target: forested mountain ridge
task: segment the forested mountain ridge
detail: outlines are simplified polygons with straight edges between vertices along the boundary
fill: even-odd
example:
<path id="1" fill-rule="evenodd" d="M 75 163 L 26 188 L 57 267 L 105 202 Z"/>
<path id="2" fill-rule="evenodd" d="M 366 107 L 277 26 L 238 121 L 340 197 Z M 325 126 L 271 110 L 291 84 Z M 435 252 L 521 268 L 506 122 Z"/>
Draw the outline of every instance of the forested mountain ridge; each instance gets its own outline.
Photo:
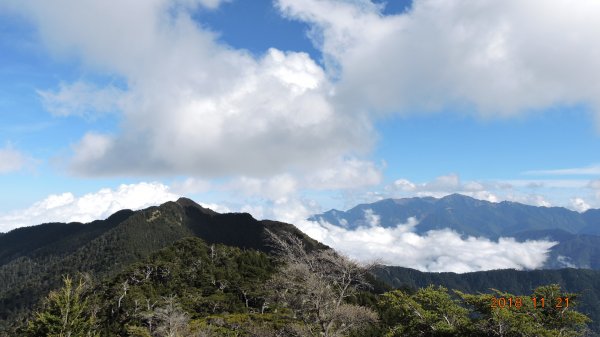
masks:
<path id="1" fill-rule="evenodd" d="M 502 293 L 520 305 L 493 309 L 489 304 L 493 294 L 467 294 L 432 286 L 404 291 L 375 292 L 367 286 L 366 270 L 328 249 L 308 251 L 301 241 L 284 235 L 273 241 L 277 254 L 216 244 L 209 245 L 197 238 L 185 238 L 129 266 L 119 273 L 99 283 L 85 275 L 67 278 L 62 288 L 51 293 L 33 315 L 16 330 L 16 335 L 27 337 L 46 337 L 50 335 L 155 337 L 173 336 L 186 337 L 208 336 L 269 337 L 283 336 L 306 337 L 313 336 L 346 337 L 454 336 L 469 337 L 499 335 L 504 336 L 590 336 L 585 325 L 587 318 L 572 308 L 558 309 L 548 304 L 545 308 L 531 306 L 530 297 L 570 296 L 572 306 L 577 298 L 555 285 L 536 288 L 533 292 L 515 295 Z"/>
<path id="2" fill-rule="evenodd" d="M 126 210 L 117 212 L 105 220 L 87 224 L 73 223 L 68 224 L 54 223 L 17 229 L 0 236 L 0 321 L 13 320 L 28 310 L 52 289 L 59 287 L 65 274 L 90 273 L 100 279 L 114 275 L 127 266 L 185 237 L 200 237 L 209 244 L 218 243 L 267 252 L 272 249 L 265 239 L 265 231 L 288 232 L 301 237 L 309 248 L 324 247 L 304 234 L 292 225 L 271 221 L 259 221 L 244 213 L 220 214 L 205 208 L 186 198 L 134 212 Z"/>
<path id="3" fill-rule="evenodd" d="M 581 213 L 559 207 L 540 207 L 505 201 L 496 203 L 476 199 L 458 194 L 454 194 L 439 199 L 431 197 L 395 199 L 386 199 L 368 204 L 361 204 L 346 211 L 332 210 L 312 216 L 310 220 L 325 221 L 338 226 L 353 228 L 368 225 L 367 212 L 378 217 L 379 224 L 384 227 L 393 227 L 407 222 L 407 218 L 414 217 L 419 221 L 414 230 L 420 235 L 428 231 L 449 228 L 463 235 L 489 238 L 495 240 L 501 237 L 516 237 L 519 241 L 534 240 L 547 240 L 559 242 L 551 250 L 543 268 L 555 269 L 568 267 L 600 269 L 600 210 L 591 209 Z"/>

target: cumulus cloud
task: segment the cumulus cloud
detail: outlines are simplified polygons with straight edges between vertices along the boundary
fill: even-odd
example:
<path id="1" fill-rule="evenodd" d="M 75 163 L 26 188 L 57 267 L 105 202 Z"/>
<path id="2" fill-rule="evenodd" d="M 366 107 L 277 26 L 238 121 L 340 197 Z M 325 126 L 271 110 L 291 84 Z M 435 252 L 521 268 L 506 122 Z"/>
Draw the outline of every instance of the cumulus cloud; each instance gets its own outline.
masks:
<path id="1" fill-rule="evenodd" d="M 591 208 L 590 204 L 583 199 L 584 198 L 576 197 L 571 199 L 572 207 L 572 208 L 579 212 L 584 212 Z"/>
<path id="2" fill-rule="evenodd" d="M 506 115 L 563 104 L 599 104 L 600 80 L 593 76 L 600 68 L 595 38 L 600 28 L 597 18 L 600 7 L 595 1 L 573 5 L 566 1 L 482 1 L 478 2 L 426 0 L 416 1 L 407 13 L 383 16 L 381 6 L 366 0 L 278 0 L 274 2 L 284 16 L 310 24 L 310 36 L 323 54 L 324 66 L 318 64 L 305 53 L 272 49 L 259 56 L 219 44 L 216 35 L 191 18 L 194 7 L 217 8 L 223 0 L 190 0 L 124 1 L 116 5 L 97 0 L 85 0 L 78 3 L 10 0 L 2 4 L 28 17 L 39 29 L 41 39 L 55 54 L 79 57 L 85 66 L 109 73 L 124 83 L 122 88 L 76 82 L 40 92 L 49 110 L 58 115 L 81 115 L 115 109 L 122 113 L 120 129 L 110 134 L 90 132 L 73 146 L 74 152 L 69 168 L 82 175 L 188 174 L 205 176 L 272 176 L 295 169 L 326 169 L 332 159 L 360 155 L 373 144 L 372 111 L 415 112 L 457 107 L 487 115 Z M 332 188 L 343 186 L 356 174 L 335 169 L 312 178 L 317 184 L 325 176 Z M 369 185 L 378 180 L 377 169 L 357 162 L 368 172 L 364 179 Z"/>
<path id="3" fill-rule="evenodd" d="M 452 1 L 428 0 L 414 1 L 410 10 L 402 14 L 382 15 L 380 7 L 367 0 L 277 0 L 278 8 L 289 18 L 306 22 L 312 26 L 309 35 L 324 54 L 329 70 L 333 69 L 339 76 L 337 88 L 339 103 L 346 107 L 358 106 L 381 111 L 407 112 L 439 110 L 456 107 L 486 116 L 507 116 L 557 105 L 588 104 L 600 113 L 600 80 L 596 75 L 600 70 L 600 58 L 593 56 L 600 53 L 600 46 L 594 43 L 600 30 L 600 3 L 592 1 L 574 3 L 564 0 L 548 2 L 543 0 L 527 1 Z"/>
<path id="4" fill-rule="evenodd" d="M 322 169 L 317 169 L 313 172 L 308 174 L 305 180 L 305 185 L 310 188 L 319 189 L 353 189 L 377 185 L 382 181 L 382 168 L 377 166 L 374 162 L 359 160 L 355 158 L 350 158 L 343 160 L 339 160 Z"/>
<path id="5" fill-rule="evenodd" d="M 242 194 L 251 197 L 259 197 L 274 201 L 287 198 L 297 192 L 298 182 L 296 178 L 289 174 L 282 174 L 266 179 L 262 179 L 246 177 L 242 177 L 236 178 L 226 184 L 225 189 L 232 191 L 237 194 L 241 193 Z"/>
<path id="6" fill-rule="evenodd" d="M 131 209 L 135 210 L 157 205 L 169 201 L 176 200 L 179 196 L 171 192 L 167 186 L 159 183 L 140 183 L 136 184 L 121 185 L 116 189 L 105 188 L 93 193 L 86 194 L 78 197 L 69 192 L 49 196 L 26 209 L 11 212 L 0 216 L 0 232 L 5 232 L 18 227 L 33 225 L 49 222 L 87 222 L 108 217 L 115 212 L 122 209 Z"/>
<path id="7" fill-rule="evenodd" d="M 310 236 L 358 260 L 367 262 L 377 260 L 389 265 L 402 266 L 430 272 L 456 272 L 460 273 L 485 270 L 509 268 L 522 269 L 533 269 L 541 267 L 546 260 L 550 249 L 557 242 L 539 241 L 518 242 L 513 238 L 500 238 L 497 242 L 481 237 L 463 237 L 451 229 L 433 230 L 421 235 L 415 233 L 415 227 L 419 225 L 415 218 L 409 218 L 406 223 L 386 228 L 380 226 L 377 213 L 366 211 L 365 219 L 366 226 L 350 229 L 324 222 L 301 221 L 296 224 Z"/>
<path id="8" fill-rule="evenodd" d="M 98 0 L 87 0 L 75 3 L 63 0 L 51 4 L 43 1 L 10 1 L 9 6 L 29 18 L 38 26 L 43 42 L 58 55 L 66 54 L 78 56 L 87 67 L 110 73 L 124 83 L 123 88 L 95 86 L 82 83 L 64 84 L 57 90 L 47 90 L 40 92 L 51 112 L 60 115 L 80 115 L 90 111 L 103 111 L 115 108 L 109 102 L 115 103 L 123 116 L 119 131 L 112 133 L 89 132 L 73 148 L 75 152 L 69 166 L 75 173 L 86 175 L 186 174 L 205 177 L 234 175 L 265 176 L 279 174 L 290 169 L 310 169 L 323 166 L 332 159 L 368 150 L 372 133 L 371 123 L 358 113 L 341 112 L 331 103 L 334 89 L 322 68 L 305 53 L 270 49 L 263 55 L 256 56 L 218 43 L 214 33 L 203 28 L 191 18 L 194 6 L 199 4 L 209 7 L 217 6 L 221 1 L 164 0 L 152 1 L 127 1 L 116 4 Z"/>
<path id="9" fill-rule="evenodd" d="M 354 158 L 348 158 L 331 161 L 323 168 L 316 168 L 311 172 L 278 174 L 268 178 L 256 178 L 244 176 L 234 178 L 222 186 L 223 189 L 253 197 L 258 197 L 273 201 L 295 196 L 302 190 L 320 191 L 325 190 L 356 190 L 377 185 L 382 181 L 382 169 L 369 161 L 365 161 Z"/>
<path id="10" fill-rule="evenodd" d="M 3 148 L 0 148 L 0 174 L 3 174 L 18 171 L 29 166 L 33 164 L 34 160 L 28 156 L 19 151 L 15 149 L 9 144 Z"/>

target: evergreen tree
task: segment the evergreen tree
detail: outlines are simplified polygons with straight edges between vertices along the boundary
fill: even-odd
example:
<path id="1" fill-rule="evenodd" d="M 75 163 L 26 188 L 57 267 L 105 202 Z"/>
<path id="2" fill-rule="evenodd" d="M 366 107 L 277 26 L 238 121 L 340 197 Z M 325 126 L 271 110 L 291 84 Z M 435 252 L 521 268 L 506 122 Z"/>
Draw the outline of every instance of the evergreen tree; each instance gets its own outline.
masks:
<path id="1" fill-rule="evenodd" d="M 34 319 L 29 323 L 25 333 L 29 337 L 95 337 L 99 334 L 95 331 L 96 323 L 95 314 L 91 312 L 86 291 L 87 283 L 81 275 L 76 285 L 70 276 L 63 277 L 64 286 L 58 290 L 50 292 L 44 303 L 43 309 L 36 314 Z"/>
<path id="2" fill-rule="evenodd" d="M 459 301 L 451 297 L 446 288 L 430 286 L 418 290 L 415 294 L 409 295 L 399 289 L 383 295 L 379 304 L 382 318 L 390 326 L 386 336 L 390 337 L 403 336 L 463 336 L 470 328 L 469 311 L 461 306 Z"/>

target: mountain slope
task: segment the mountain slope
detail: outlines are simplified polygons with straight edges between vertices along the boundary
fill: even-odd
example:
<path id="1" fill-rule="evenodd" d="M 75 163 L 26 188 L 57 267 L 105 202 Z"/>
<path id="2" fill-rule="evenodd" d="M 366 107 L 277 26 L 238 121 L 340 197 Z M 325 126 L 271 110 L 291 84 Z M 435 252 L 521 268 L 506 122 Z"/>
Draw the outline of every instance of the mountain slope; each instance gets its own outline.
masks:
<path id="1" fill-rule="evenodd" d="M 43 296 L 50 290 L 59 286 L 64 274 L 90 273 L 99 278 L 113 276 L 127 266 L 185 237 L 199 237 L 209 244 L 224 244 L 241 248 L 250 248 L 265 252 L 272 251 L 266 238 L 266 230 L 277 232 L 285 231 L 301 237 L 309 249 L 325 247 L 305 235 L 292 225 L 270 221 L 259 221 L 244 213 L 220 214 L 202 207 L 188 199 L 183 198 L 175 202 L 168 202 L 162 205 L 134 212 L 130 211 L 117 212 L 106 220 L 87 224 L 48 224 L 14 230 L 0 237 L 0 251 L 0 320 L 11 320 L 28 310 Z"/>

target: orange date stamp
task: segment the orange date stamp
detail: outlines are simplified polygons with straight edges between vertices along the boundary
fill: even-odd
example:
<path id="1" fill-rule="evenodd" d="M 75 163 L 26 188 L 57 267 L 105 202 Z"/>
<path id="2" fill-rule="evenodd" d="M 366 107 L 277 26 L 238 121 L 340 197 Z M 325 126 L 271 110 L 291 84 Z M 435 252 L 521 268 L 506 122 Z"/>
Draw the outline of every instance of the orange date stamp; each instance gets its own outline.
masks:
<path id="1" fill-rule="evenodd" d="M 561 297 L 553 298 L 552 302 L 543 297 L 521 298 L 523 297 L 491 297 L 491 308 L 514 308 L 519 309 L 523 307 L 526 301 L 530 301 L 533 308 L 545 308 L 548 306 L 553 307 L 558 309 L 563 308 L 569 308 L 569 297 Z"/>

